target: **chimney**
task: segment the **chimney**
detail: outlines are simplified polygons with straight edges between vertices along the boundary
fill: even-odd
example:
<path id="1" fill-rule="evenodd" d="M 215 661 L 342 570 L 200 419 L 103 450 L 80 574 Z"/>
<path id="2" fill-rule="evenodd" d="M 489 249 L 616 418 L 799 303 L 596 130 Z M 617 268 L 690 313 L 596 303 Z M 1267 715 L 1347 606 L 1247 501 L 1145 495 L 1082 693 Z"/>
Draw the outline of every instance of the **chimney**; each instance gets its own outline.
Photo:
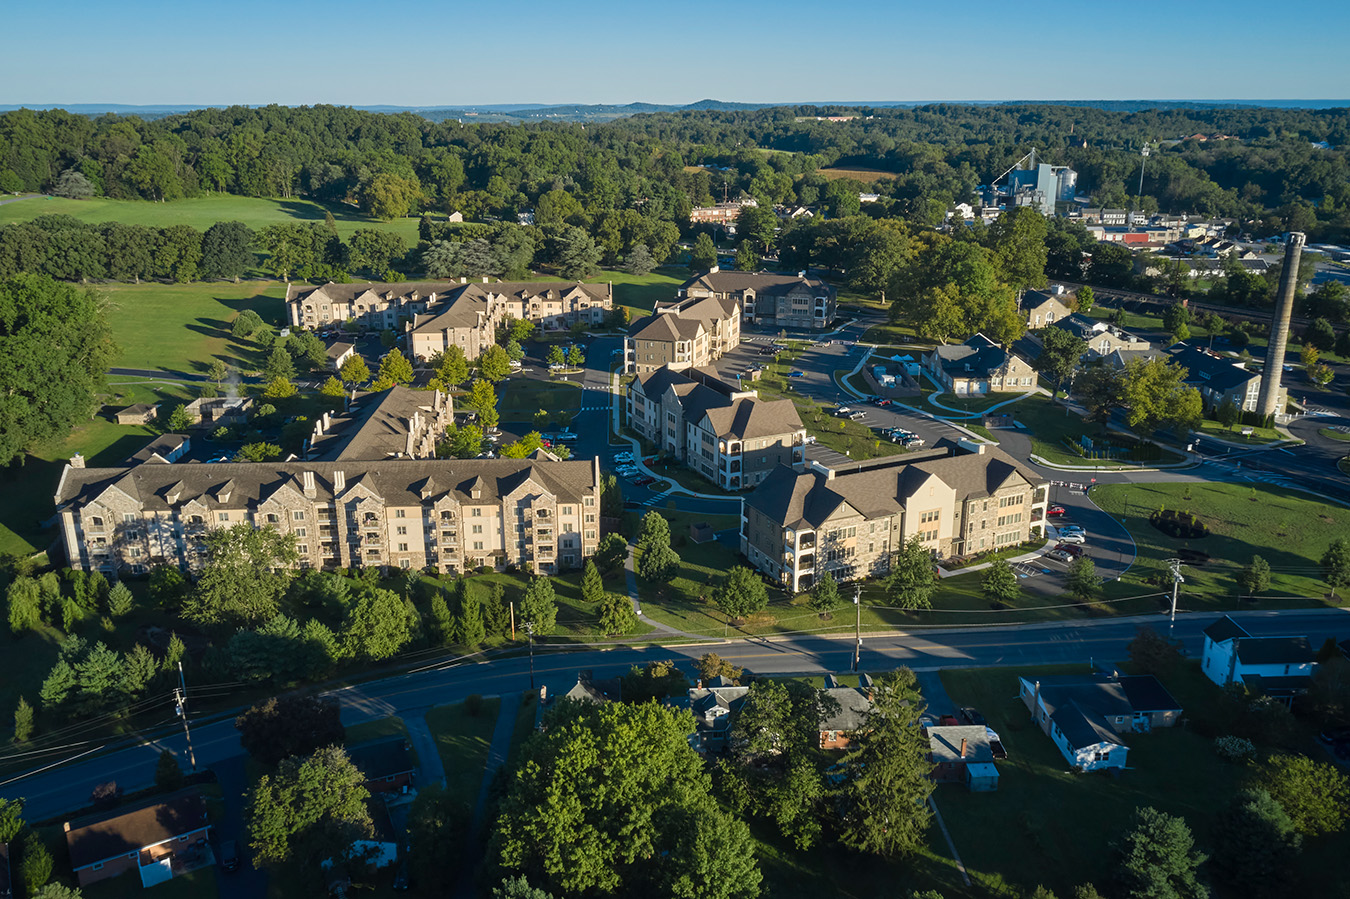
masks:
<path id="1" fill-rule="evenodd" d="M 717 273 L 720 271 L 720 265 L 714 264 L 709 270 L 708 274 Z"/>
<path id="2" fill-rule="evenodd" d="M 342 471 L 334 471 L 332 477 L 333 491 L 335 495 L 341 493 L 345 488 L 345 473 Z"/>
<path id="3" fill-rule="evenodd" d="M 315 476 L 312 470 L 307 470 L 302 473 L 302 480 L 303 492 L 306 497 L 312 499 L 316 497 Z"/>
<path id="4" fill-rule="evenodd" d="M 71 468 L 79 469 L 83 469 L 86 467 L 84 458 L 82 453 L 75 453 L 69 460 L 69 464 Z"/>
<path id="5" fill-rule="evenodd" d="M 702 689 L 703 687 L 703 682 L 701 678 L 696 681 L 696 689 Z"/>
<path id="6" fill-rule="evenodd" d="M 1302 249 L 1307 237 L 1301 232 L 1291 232 L 1287 239 L 1279 292 L 1276 308 L 1272 316 L 1270 338 L 1261 379 L 1257 411 L 1264 416 L 1270 416 L 1276 413 L 1291 317 L 1297 293 L 1298 271 Z"/>
<path id="7" fill-rule="evenodd" d="M 414 432 L 415 419 L 409 420 L 409 428 L 406 432 L 404 454 L 409 457 L 413 456 L 415 430 Z"/>
<path id="8" fill-rule="evenodd" d="M 964 759 L 967 753 L 967 747 L 968 743 L 967 738 L 963 737 L 961 741 L 960 752 L 960 757 Z"/>
<path id="9" fill-rule="evenodd" d="M 800 278 L 805 278 L 807 274 L 808 273 L 804 270 L 800 270 L 802 271 L 799 271 L 797 276 Z"/>

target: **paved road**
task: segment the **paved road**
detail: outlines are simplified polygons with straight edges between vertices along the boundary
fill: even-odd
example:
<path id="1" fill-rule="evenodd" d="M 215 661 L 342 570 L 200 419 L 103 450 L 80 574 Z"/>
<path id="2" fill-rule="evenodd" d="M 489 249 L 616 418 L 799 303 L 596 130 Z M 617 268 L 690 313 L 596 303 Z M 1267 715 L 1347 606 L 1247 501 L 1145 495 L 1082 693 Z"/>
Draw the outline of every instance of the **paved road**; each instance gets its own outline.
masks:
<path id="1" fill-rule="evenodd" d="M 936 668 L 1107 662 L 1123 659 L 1140 620 L 1165 628 L 1167 619 L 1156 616 L 1142 619 L 1097 620 L 999 628 L 947 629 L 899 635 L 864 636 L 862 670 L 877 672 L 905 665 L 924 671 Z M 679 647 L 641 646 L 575 651 L 536 651 L 536 680 L 552 692 L 565 691 L 575 684 L 577 670 L 590 669 L 600 678 L 623 674 L 633 665 L 661 659 L 676 659 L 687 673 L 693 674 L 692 661 L 710 650 L 755 674 L 848 672 L 851 662 L 853 639 L 806 636 L 779 640 L 760 639 Z M 529 661 L 520 655 L 488 662 L 462 663 L 345 688 L 332 692 L 342 705 L 343 723 L 350 724 L 461 700 L 471 694 L 504 695 L 524 690 L 529 684 Z M 0 786 L 0 797 L 26 796 L 30 819 L 39 821 L 84 805 L 94 785 L 114 779 L 127 791 L 150 785 L 161 748 L 183 752 L 183 736 L 175 729 L 166 738 Z M 1256 635 L 1305 634 L 1318 646 L 1329 636 L 1344 637 L 1350 630 L 1350 612 L 1339 610 L 1300 610 L 1283 613 L 1237 613 L 1246 628 Z M 212 767 L 241 756 L 238 734 L 229 719 L 193 727 L 193 743 L 200 767 Z M 1182 615 L 1176 620 L 1175 633 L 1191 656 L 1200 653 L 1202 629 L 1215 619 L 1215 615 Z"/>

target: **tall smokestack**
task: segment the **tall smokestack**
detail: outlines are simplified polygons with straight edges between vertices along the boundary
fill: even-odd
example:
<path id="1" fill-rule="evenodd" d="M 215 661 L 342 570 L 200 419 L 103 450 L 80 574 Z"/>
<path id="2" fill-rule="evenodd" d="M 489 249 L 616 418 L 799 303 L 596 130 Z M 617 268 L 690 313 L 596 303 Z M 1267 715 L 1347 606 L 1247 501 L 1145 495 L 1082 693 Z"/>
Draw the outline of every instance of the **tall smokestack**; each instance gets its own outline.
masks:
<path id="1" fill-rule="evenodd" d="M 1277 407 L 1290 324 L 1296 293 L 1301 252 L 1306 240 L 1305 233 L 1291 232 L 1286 243 L 1278 301 L 1272 319 L 1271 330 L 1261 382 L 1257 410 L 1262 416 L 1271 416 L 1277 411 Z"/>

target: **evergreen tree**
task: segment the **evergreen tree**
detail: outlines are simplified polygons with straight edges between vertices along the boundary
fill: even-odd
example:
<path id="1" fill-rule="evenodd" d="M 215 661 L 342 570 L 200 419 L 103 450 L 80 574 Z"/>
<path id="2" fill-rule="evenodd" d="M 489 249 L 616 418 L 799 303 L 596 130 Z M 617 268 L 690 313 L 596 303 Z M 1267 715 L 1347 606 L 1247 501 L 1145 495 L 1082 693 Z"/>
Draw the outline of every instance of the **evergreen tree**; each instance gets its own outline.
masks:
<path id="1" fill-rule="evenodd" d="M 292 357 L 283 346 L 277 345 L 272 350 L 263 368 L 264 379 L 268 382 L 279 379 L 289 381 L 295 377 L 296 371 Z"/>
<path id="2" fill-rule="evenodd" d="M 458 606 L 455 627 L 459 643 L 468 648 L 475 648 L 482 643 L 486 635 L 481 604 L 475 591 L 469 588 L 468 583 L 461 579 L 458 592 Z"/>
<path id="3" fill-rule="evenodd" d="M 34 731 L 34 711 L 23 696 L 19 696 L 14 713 L 14 731 L 13 742 L 18 743 L 28 742 Z"/>
<path id="4" fill-rule="evenodd" d="M 932 553 L 923 545 L 921 538 L 916 535 L 905 543 L 896 556 L 887 585 L 887 595 L 897 607 L 907 610 L 923 610 L 932 608 L 931 596 L 936 588 L 936 576 L 933 569 Z"/>
<path id="5" fill-rule="evenodd" d="M 1265 791 L 1257 789 L 1241 794 L 1218 819 L 1213 834 L 1214 852 L 1209 866 L 1215 877 L 1229 884 L 1237 893 L 1256 899 L 1284 895 L 1289 882 L 1293 865 L 1301 847 L 1301 838 L 1283 807 Z"/>
<path id="6" fill-rule="evenodd" d="M 504 588 L 499 582 L 491 585 L 487 599 L 483 602 L 483 617 L 486 633 L 490 636 L 507 636 L 510 631 L 510 613 L 504 597 Z"/>
<path id="7" fill-rule="evenodd" d="M 154 678 L 159 668 L 159 663 L 152 652 L 142 644 L 138 643 L 123 658 L 116 691 L 129 701 L 138 697 Z"/>
<path id="8" fill-rule="evenodd" d="M 165 792 L 171 792 L 180 788 L 184 782 L 184 776 L 178 761 L 173 752 L 165 749 L 160 754 L 155 773 L 155 783 L 157 788 Z"/>
<path id="9" fill-rule="evenodd" d="M 581 594 L 584 601 L 592 604 L 600 602 L 605 597 L 605 590 L 602 578 L 594 560 L 587 560 L 584 569 L 581 585 Z"/>
<path id="10" fill-rule="evenodd" d="M 696 238 L 691 251 L 690 264 L 691 272 L 708 271 L 717 264 L 717 249 L 711 237 L 705 232 L 700 232 Z"/>
<path id="11" fill-rule="evenodd" d="M 616 594 L 605 594 L 600 603 L 598 625 L 600 632 L 606 636 L 621 635 L 631 633 L 638 627 L 638 619 L 629 597 Z"/>
<path id="12" fill-rule="evenodd" d="M 1095 564 L 1091 558 L 1085 555 L 1075 559 L 1069 564 L 1066 576 L 1066 586 L 1070 593 L 1079 600 L 1085 602 L 1089 601 L 1096 595 L 1101 583 L 1101 578 L 1095 573 Z"/>
<path id="13" fill-rule="evenodd" d="M 171 411 L 166 420 L 164 426 L 167 431 L 173 433 L 182 433 L 188 430 L 191 426 L 191 420 L 183 404 L 177 404 Z"/>
<path id="14" fill-rule="evenodd" d="M 23 883 L 28 897 L 35 899 L 44 896 L 44 888 L 48 886 L 54 867 L 54 859 L 37 831 L 29 830 L 22 843 L 19 854 L 19 881 Z M 80 894 L 71 890 L 74 899 L 80 899 Z"/>
<path id="15" fill-rule="evenodd" d="M 44 709 L 50 710 L 58 707 L 67 701 L 77 684 L 75 671 L 65 658 L 59 658 L 44 681 L 39 694 Z"/>
<path id="16" fill-rule="evenodd" d="M 556 605 L 556 596 L 551 580 L 544 576 L 535 576 L 530 582 L 521 601 L 519 618 L 522 623 L 528 622 L 532 624 L 536 636 L 546 635 L 552 632 L 555 626 L 557 610 Z"/>
<path id="17" fill-rule="evenodd" d="M 131 611 L 134 600 L 132 593 L 125 583 L 119 580 L 109 591 L 106 602 L 107 606 L 107 613 L 114 618 L 119 618 Z"/>
<path id="18" fill-rule="evenodd" d="M 679 564 L 679 558 L 670 545 L 670 534 L 668 522 L 657 512 L 653 509 L 644 516 L 637 544 L 637 574 L 644 579 L 656 583 L 665 583 L 675 576 Z"/>
<path id="19" fill-rule="evenodd" d="M 1245 594 L 1249 596 L 1253 596 L 1269 589 L 1271 576 L 1270 564 L 1258 555 L 1253 555 L 1248 564 L 1239 573 L 1238 580 Z"/>
<path id="20" fill-rule="evenodd" d="M 428 613 L 426 617 L 428 622 L 432 637 L 436 644 L 442 646 L 448 645 L 454 641 L 455 635 L 455 623 L 443 592 L 437 591 L 431 598 L 428 604 Z"/>
<path id="21" fill-rule="evenodd" d="M 656 266 L 647 245 L 639 243 L 630 250 L 625 261 L 625 270 L 634 275 L 641 276 L 649 274 Z"/>
<path id="22" fill-rule="evenodd" d="M 1192 833 L 1182 818 L 1167 815 L 1151 807 L 1142 807 L 1136 811 L 1134 828 L 1115 846 L 1118 858 L 1117 876 L 1125 896 L 1131 899 L 1207 899 L 1210 890 L 1199 880 L 1198 870 L 1207 857 L 1195 849 Z"/>

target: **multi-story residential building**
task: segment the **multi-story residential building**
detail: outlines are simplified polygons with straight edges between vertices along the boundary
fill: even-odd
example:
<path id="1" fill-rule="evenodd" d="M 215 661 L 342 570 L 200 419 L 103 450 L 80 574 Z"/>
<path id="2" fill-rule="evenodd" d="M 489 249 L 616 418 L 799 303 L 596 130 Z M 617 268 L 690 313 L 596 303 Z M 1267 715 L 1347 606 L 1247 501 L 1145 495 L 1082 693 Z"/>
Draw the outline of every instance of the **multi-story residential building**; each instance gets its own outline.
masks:
<path id="1" fill-rule="evenodd" d="M 625 371 L 644 375 L 666 366 L 676 370 L 705 367 L 739 345 L 741 320 L 739 303 L 735 299 L 712 297 L 689 297 L 667 305 L 657 304 L 654 314 L 633 323 L 625 340 Z"/>
<path id="2" fill-rule="evenodd" d="M 722 271 L 714 268 L 707 273 L 692 279 L 679 288 L 678 295 L 683 300 L 708 298 L 739 303 L 744 321 L 770 327 L 809 330 L 825 329 L 837 315 L 837 299 L 835 289 L 820 279 L 807 277 L 804 271 L 794 276 L 755 272 Z"/>
<path id="3" fill-rule="evenodd" d="M 1089 360 L 1108 356 L 1116 350 L 1129 351 L 1149 350 L 1151 346 L 1147 340 L 1104 321 L 1094 319 L 1076 312 L 1053 323 L 1052 327 L 1058 327 L 1087 342 L 1088 348 L 1084 358 Z"/>
<path id="4" fill-rule="evenodd" d="M 1207 408 L 1212 410 L 1222 404 L 1230 398 L 1240 411 L 1257 411 L 1261 371 L 1249 371 L 1240 360 L 1183 343 L 1179 343 L 1167 349 L 1171 361 L 1187 370 L 1185 383 L 1199 390 Z M 1276 413 L 1283 413 L 1287 402 L 1288 389 L 1281 384 L 1277 398 Z"/>
<path id="5" fill-rule="evenodd" d="M 362 393 L 353 392 L 341 413 L 333 414 L 326 412 L 316 420 L 305 454 L 309 460 L 336 461 L 356 460 L 371 461 L 390 458 L 415 459 L 433 459 L 437 440 L 442 438 L 453 417 L 453 404 L 449 395 L 438 390 L 422 391 L 397 385 L 385 391 Z"/>
<path id="6" fill-rule="evenodd" d="M 164 563 L 196 571 L 207 561 L 203 538 L 212 530 L 244 523 L 294 534 L 302 568 L 389 567 L 459 573 L 479 568 L 513 565 L 548 574 L 578 566 L 593 553 L 599 537 L 600 474 L 598 460 L 560 461 L 540 450 L 532 459 L 438 460 L 397 459 L 260 463 L 148 464 L 113 468 L 86 468 L 78 460 L 64 470 L 55 498 L 67 560 L 72 569 L 139 572 Z"/>
<path id="7" fill-rule="evenodd" d="M 781 465 L 744 500 L 741 549 L 754 565 L 793 593 L 811 588 L 818 571 L 829 571 L 838 581 L 888 573 L 893 556 L 909 539 L 918 538 L 935 558 L 956 557 L 1018 544 L 1042 530 L 1049 483 L 1028 467 L 994 447 L 962 441 L 957 444 L 941 443 L 932 450 L 856 463 L 835 470 L 811 461 L 803 472 Z"/>
<path id="8" fill-rule="evenodd" d="M 724 489 L 741 489 L 756 486 L 781 464 L 802 466 L 806 432 L 792 400 L 760 400 L 754 391 L 746 391 L 719 378 L 713 370 L 690 369 L 682 373 L 666 367 L 632 381 L 627 399 L 630 424 L 638 433 Z"/>
<path id="9" fill-rule="evenodd" d="M 554 282 L 470 282 L 462 278 L 457 282 L 428 282 L 409 284 L 328 285 L 298 290 L 288 287 L 288 318 L 292 326 L 314 329 L 354 322 L 368 328 L 393 329 L 405 322 L 410 333 L 409 352 L 425 361 L 450 346 L 459 346 L 470 360 L 495 341 L 497 328 L 507 319 L 528 319 L 546 330 L 567 329 L 576 324 L 599 325 L 612 307 L 612 285 Z"/>
<path id="10" fill-rule="evenodd" d="M 991 392 L 1032 390 L 1036 387 L 1038 380 L 1037 372 L 1026 360 L 1014 355 L 982 334 L 976 334 L 961 344 L 938 346 L 924 358 L 924 365 L 932 377 L 948 391 L 957 395 L 984 395 Z"/>
<path id="11" fill-rule="evenodd" d="M 708 224 L 728 227 L 729 232 L 734 233 L 735 224 L 743 207 L 748 206 L 758 206 L 757 200 L 748 199 L 743 201 L 722 203 L 707 207 L 695 207 L 690 210 L 689 219 L 691 225 Z"/>

